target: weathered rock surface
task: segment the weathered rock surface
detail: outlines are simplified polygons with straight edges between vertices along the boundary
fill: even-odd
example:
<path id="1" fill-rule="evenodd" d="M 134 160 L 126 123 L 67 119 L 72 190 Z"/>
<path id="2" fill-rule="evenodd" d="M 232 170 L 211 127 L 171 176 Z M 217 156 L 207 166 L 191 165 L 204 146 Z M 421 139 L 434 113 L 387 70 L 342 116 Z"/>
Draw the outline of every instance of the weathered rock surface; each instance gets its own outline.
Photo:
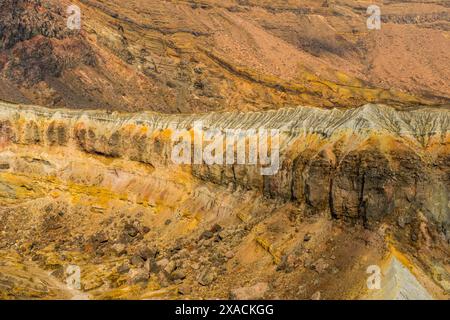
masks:
<path id="1" fill-rule="evenodd" d="M 127 114 L 86 111 L 53 110 L 30 106 L 11 105 L 2 103 L 0 108 L 1 138 L 5 143 L 67 147 L 74 147 L 89 154 L 96 154 L 114 158 L 123 158 L 159 167 L 175 166 L 171 158 L 173 143 L 170 137 L 175 130 L 191 130 L 195 121 L 201 121 L 206 129 L 214 128 L 224 131 L 228 129 L 278 129 L 280 133 L 280 168 L 276 174 L 263 176 L 259 169 L 260 165 L 223 164 L 204 164 L 191 166 L 192 174 L 204 180 L 227 186 L 230 184 L 236 188 L 252 189 L 272 198 L 303 203 L 312 214 L 325 213 L 333 217 L 360 221 L 368 225 L 385 217 L 414 216 L 420 211 L 447 230 L 449 222 L 448 190 L 450 183 L 449 152 L 449 134 L 450 112 L 446 109 L 425 108 L 406 111 L 399 111 L 383 105 L 367 105 L 359 109 L 341 110 L 326 110 L 303 107 L 269 112 L 241 113 L 213 113 L 201 115 L 164 115 L 155 113 Z M 128 237 L 133 238 L 139 233 L 133 226 L 129 226 Z"/>
<path id="2" fill-rule="evenodd" d="M 320 299 L 357 298 L 363 296 L 368 264 L 381 263 L 393 245 L 406 253 L 423 272 L 416 278 L 433 297 L 442 298 L 449 283 L 448 238 L 448 110 L 427 108 L 399 111 L 382 105 L 368 105 L 361 109 L 327 110 L 301 107 L 264 113 L 225 113 L 175 116 L 152 113 L 126 114 L 97 111 L 54 110 L 37 107 L 2 103 L 0 109 L 0 240 L 0 284 L 3 298 L 43 297 L 56 291 L 50 288 L 34 285 L 52 273 L 55 281 L 61 281 L 60 267 L 79 266 L 81 270 L 81 289 L 92 297 L 140 299 L 156 298 L 229 298 L 232 290 L 264 281 L 270 287 L 261 298 L 310 299 L 320 293 Z M 280 169 L 276 175 L 262 176 L 257 165 L 175 165 L 171 158 L 172 145 L 170 137 L 174 129 L 190 129 L 194 120 L 203 120 L 205 128 L 280 128 Z M 23 265 L 27 267 L 30 282 L 21 282 Z M 62 292 L 53 293 L 60 297 L 71 296 L 63 284 Z"/>

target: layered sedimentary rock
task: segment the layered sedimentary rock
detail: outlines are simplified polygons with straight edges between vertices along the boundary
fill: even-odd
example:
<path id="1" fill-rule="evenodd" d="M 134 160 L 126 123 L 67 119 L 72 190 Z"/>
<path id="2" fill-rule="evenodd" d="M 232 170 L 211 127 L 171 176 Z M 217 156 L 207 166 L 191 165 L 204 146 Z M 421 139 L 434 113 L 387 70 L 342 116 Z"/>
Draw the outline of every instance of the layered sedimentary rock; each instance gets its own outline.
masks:
<path id="1" fill-rule="evenodd" d="M 3 103 L 0 110 L 2 139 L 3 143 L 8 143 L 76 148 L 85 152 L 146 163 L 156 167 L 175 165 L 172 158 L 172 148 L 176 143 L 171 139 L 176 130 L 192 130 L 195 121 L 201 121 L 205 129 L 218 129 L 222 131 L 234 129 L 244 130 L 265 128 L 279 130 L 280 148 L 280 167 L 273 175 L 261 175 L 260 164 L 193 164 L 189 166 L 193 175 L 205 180 L 235 188 L 252 189 L 272 198 L 303 203 L 311 213 L 326 213 L 333 217 L 354 219 L 367 223 L 380 220 L 384 217 L 410 217 L 420 212 L 440 224 L 444 230 L 448 230 L 449 212 L 450 161 L 449 156 L 449 111 L 444 109 L 421 109 L 401 111 L 383 105 L 367 105 L 358 109 L 344 110 L 326 110 L 303 107 L 270 112 L 248 113 L 229 112 L 198 115 L 165 115 L 153 113 L 127 114 L 86 111 L 52 110 L 30 106 L 7 105 Z"/>
<path id="2" fill-rule="evenodd" d="M 367 105 L 359 109 L 331 110 L 303 107 L 268 112 L 246 113 L 234 112 L 191 115 L 167 115 L 155 113 L 113 113 L 102 111 L 79 111 L 0 103 L 0 285 L 2 298 L 90 297 L 95 298 L 228 298 L 248 287 L 266 288 L 256 298 L 306 299 L 320 295 L 324 298 L 363 298 L 369 296 L 365 287 L 367 266 L 383 263 L 390 251 L 409 269 L 432 297 L 442 299 L 449 289 L 448 232 L 449 159 L 448 110 L 426 108 L 403 111 L 380 105 Z M 279 130 L 280 166 L 274 175 L 261 175 L 261 164 L 174 164 L 172 152 L 178 141 L 171 136 L 183 129 L 190 136 L 195 136 L 194 124 L 200 121 L 204 130 L 217 129 L 221 132 L 238 129 L 248 133 L 242 138 L 248 144 L 259 128 Z M 75 265 L 81 269 L 80 290 L 68 290 L 64 284 L 67 267 Z M 25 267 L 31 280 L 24 282 L 21 270 Z M 269 152 L 277 150 L 269 139 Z M 408 259 L 397 252 L 395 248 L 406 254 Z"/>
<path id="3" fill-rule="evenodd" d="M 445 0 L 424 3 L 371 1 L 381 7 L 381 29 L 367 30 L 367 4 L 358 1 L 212 0 L 191 1 L 1 0 L 0 9 L 0 298 L 98 298 L 279 299 L 430 298 L 447 299 L 450 292 L 450 240 L 449 51 L 450 9 Z M 368 270 L 382 270 L 382 287 L 374 293 L 367 285 Z M 80 8 L 80 28 L 69 28 L 70 4 Z"/>

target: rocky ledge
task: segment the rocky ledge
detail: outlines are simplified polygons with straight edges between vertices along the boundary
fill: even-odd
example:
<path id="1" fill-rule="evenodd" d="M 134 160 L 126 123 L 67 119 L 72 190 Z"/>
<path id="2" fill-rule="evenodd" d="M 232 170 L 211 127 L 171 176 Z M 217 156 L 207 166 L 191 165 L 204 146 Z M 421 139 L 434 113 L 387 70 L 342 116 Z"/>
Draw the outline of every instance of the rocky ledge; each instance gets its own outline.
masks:
<path id="1" fill-rule="evenodd" d="M 403 111 L 380 105 L 368 105 L 358 109 L 330 110 L 303 107 L 258 113 L 211 113 L 200 115 L 166 115 L 154 113 L 129 114 L 56 109 L 0 103 L 0 289 L 0 296 L 4 298 L 56 297 L 127 298 L 230 298 L 346 299 L 372 297 L 365 289 L 368 266 L 375 264 L 387 272 L 386 287 L 379 293 L 385 298 L 404 296 L 405 288 L 416 287 L 421 296 L 443 298 L 449 291 L 448 251 L 449 231 L 449 111 L 444 109 L 419 109 Z M 192 133 L 193 123 L 201 121 L 204 129 L 242 129 L 248 133 L 260 128 L 279 129 L 279 170 L 273 175 L 261 175 L 260 166 L 247 164 L 174 164 L 172 135 L 177 129 Z M 81 291 L 66 290 L 63 284 L 69 266 L 81 267 Z M 408 268 L 408 272 L 389 267 L 392 256 Z M 254 137 L 254 133 L 239 138 L 248 144 Z M 412 282 L 409 270 L 426 290 Z M 269 151 L 277 150 L 271 142 Z M 397 273 L 406 280 L 398 281 Z"/>
<path id="2" fill-rule="evenodd" d="M 408 221 L 418 214 L 424 215 L 436 223 L 438 228 L 448 234 L 450 219 L 449 203 L 450 169 L 449 129 L 450 113 L 448 109 L 419 108 L 402 112 L 384 105 L 367 105 L 357 109 L 332 110 L 304 107 L 265 112 L 229 112 L 194 115 L 169 115 L 147 112 L 134 114 L 56 109 L 0 103 L 0 128 L 2 144 L 40 145 L 49 147 L 60 146 L 77 149 L 92 154 L 141 162 L 157 167 L 170 167 L 175 165 L 171 159 L 173 145 L 171 138 L 173 131 L 182 129 L 191 130 L 195 121 L 201 121 L 204 128 L 221 130 L 278 129 L 280 133 L 280 167 L 277 174 L 262 176 L 258 165 L 234 164 L 230 165 L 206 164 L 195 164 L 183 167 L 198 178 L 235 189 L 256 190 L 268 197 L 302 204 L 310 214 L 327 214 L 332 217 L 359 221 L 368 226 L 387 217 Z"/>

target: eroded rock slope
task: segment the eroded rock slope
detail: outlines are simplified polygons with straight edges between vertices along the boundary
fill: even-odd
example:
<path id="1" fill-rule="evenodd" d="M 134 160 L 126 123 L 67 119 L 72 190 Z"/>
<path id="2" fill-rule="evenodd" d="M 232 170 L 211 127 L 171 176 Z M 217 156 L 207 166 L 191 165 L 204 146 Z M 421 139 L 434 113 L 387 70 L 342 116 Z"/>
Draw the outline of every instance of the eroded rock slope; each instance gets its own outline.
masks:
<path id="1" fill-rule="evenodd" d="M 2 103 L 0 111 L 0 202 L 0 251 L 5 260 L 0 266 L 2 293 L 5 298 L 31 297 L 40 298 L 78 296 L 44 280 L 43 270 L 49 270 L 54 278 L 64 281 L 67 264 L 80 266 L 82 278 L 81 290 L 92 298 L 301 298 L 363 298 L 367 296 L 366 269 L 369 265 L 382 264 L 393 255 L 404 264 L 433 298 L 444 298 L 449 289 L 448 243 L 449 239 L 449 112 L 445 109 L 422 108 L 403 111 L 380 105 L 368 105 L 354 110 L 329 110 L 301 107 L 269 112 L 245 113 L 233 112 L 193 115 L 133 114 L 57 109 Z M 177 128 L 191 131 L 194 121 L 203 121 L 204 129 L 280 129 L 280 168 L 275 175 L 261 176 L 260 165 L 175 165 L 171 157 L 173 145 L 171 136 Z M 16 266 L 26 266 L 33 281 L 21 281 Z M 256 296 L 240 296 L 242 292 L 258 292 Z M 42 286 L 35 286 L 36 281 L 46 281 Z"/>
<path id="2" fill-rule="evenodd" d="M 176 144 L 171 139 L 176 130 L 192 130 L 195 121 L 202 121 L 204 129 L 218 129 L 223 131 L 233 129 L 278 129 L 280 138 L 280 166 L 274 175 L 262 175 L 258 165 L 228 164 L 193 164 L 191 168 L 193 175 L 202 179 L 227 186 L 257 190 L 267 196 L 285 201 L 297 201 L 304 204 L 315 213 L 326 211 L 332 216 L 360 219 L 366 222 L 384 217 L 414 214 L 419 210 L 438 221 L 446 228 L 449 221 L 448 195 L 449 179 L 449 135 L 449 114 L 447 110 L 429 108 L 405 111 L 398 111 L 387 106 L 369 105 L 353 110 L 326 110 L 302 107 L 262 113 L 212 113 L 201 115 L 163 115 L 154 113 L 126 114 L 89 111 L 50 110 L 44 108 L 3 104 L 1 109 L 3 139 L 8 143 L 76 148 L 88 153 L 141 162 L 156 167 L 174 166 L 172 147 Z"/>

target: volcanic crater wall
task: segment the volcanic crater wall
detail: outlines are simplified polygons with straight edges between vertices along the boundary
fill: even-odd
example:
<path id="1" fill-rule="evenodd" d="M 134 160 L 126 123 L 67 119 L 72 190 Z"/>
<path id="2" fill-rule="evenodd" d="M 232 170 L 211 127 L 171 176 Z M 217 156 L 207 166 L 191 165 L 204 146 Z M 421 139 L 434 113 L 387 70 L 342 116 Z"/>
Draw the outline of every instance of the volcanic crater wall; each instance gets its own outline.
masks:
<path id="1" fill-rule="evenodd" d="M 357 109 L 331 110 L 303 107 L 275 111 L 250 113 L 230 112 L 193 115 L 166 115 L 150 112 L 135 114 L 113 113 L 56 109 L 0 103 L 0 146 L 3 150 L 12 144 L 31 145 L 40 145 L 46 148 L 58 147 L 79 149 L 87 153 L 142 162 L 154 167 L 175 166 L 171 159 L 172 146 L 171 135 L 175 129 L 191 130 L 194 121 L 202 121 L 205 128 L 232 129 L 280 129 L 280 170 L 272 176 L 262 176 L 257 165 L 182 165 L 199 179 L 243 190 L 258 190 L 268 197 L 284 202 L 293 201 L 310 214 L 327 214 L 334 218 L 361 222 L 368 226 L 384 219 L 394 219 L 400 224 L 416 223 L 418 217 L 432 221 L 437 228 L 449 236 L 450 217 L 449 198 L 450 176 L 450 137 L 449 132 L 450 110 L 428 108 L 405 111 L 399 111 L 383 105 L 367 105 Z M 8 166 L 2 166 L 3 170 L 13 170 Z"/>

